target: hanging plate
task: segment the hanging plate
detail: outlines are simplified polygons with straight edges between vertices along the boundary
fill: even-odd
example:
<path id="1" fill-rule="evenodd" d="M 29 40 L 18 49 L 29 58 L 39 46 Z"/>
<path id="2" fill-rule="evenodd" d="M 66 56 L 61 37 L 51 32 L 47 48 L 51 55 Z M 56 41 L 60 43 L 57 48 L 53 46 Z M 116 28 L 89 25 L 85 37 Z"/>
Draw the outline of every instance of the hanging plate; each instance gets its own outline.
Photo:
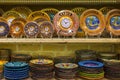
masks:
<path id="1" fill-rule="evenodd" d="M 26 36 L 30 38 L 34 38 L 37 37 L 37 36 L 39 32 L 39 27 L 37 23 L 35 22 L 29 22 L 25 25 L 24 30 L 24 32 Z"/>
<path id="2" fill-rule="evenodd" d="M 24 27 L 23 23 L 19 22 L 13 22 L 15 23 L 11 24 L 10 29 L 10 33 L 13 38 L 18 38 L 22 37 L 23 33 L 23 29 Z"/>
<path id="3" fill-rule="evenodd" d="M 56 14 L 60 11 L 54 8 L 47 8 L 45 9 L 40 10 L 43 12 L 46 12 L 49 16 L 51 20 L 52 23 L 53 21 L 53 19 L 55 15 Z"/>
<path id="4" fill-rule="evenodd" d="M 4 37 L 8 35 L 9 33 L 9 29 L 10 31 L 9 26 L 10 25 L 8 25 L 6 20 L 4 18 L 0 17 L 0 37 Z"/>
<path id="5" fill-rule="evenodd" d="M 112 34 L 117 36 L 120 35 L 120 10 L 118 9 L 114 9 L 110 11 L 109 11 L 106 16 L 106 27 L 108 31 L 112 33 Z"/>
<path id="6" fill-rule="evenodd" d="M 80 17 L 82 13 L 86 10 L 88 9 L 83 7 L 82 7 L 78 7 L 71 10 L 71 11 L 75 12 L 78 16 L 79 17 Z M 83 30 L 79 27 L 78 31 L 76 35 L 78 37 L 84 37 L 85 35 L 84 31 L 81 31 Z"/>
<path id="7" fill-rule="evenodd" d="M 8 12 L 4 13 L 2 17 L 6 19 L 8 23 L 8 25 L 11 25 L 12 21 L 16 18 L 21 17 L 21 16 L 18 12 L 12 11 L 6 11 Z"/>
<path id="8" fill-rule="evenodd" d="M 26 19 L 31 12 L 32 14 L 32 10 L 27 7 L 16 7 L 11 9 L 13 10 L 11 11 L 15 11 L 21 14 L 22 16 L 22 18 Z"/>
<path id="9" fill-rule="evenodd" d="M 52 23 L 48 21 L 45 21 L 41 23 L 40 28 L 40 34 L 42 38 L 49 38 L 53 36 L 54 31 L 53 27 L 54 28 Z"/>
<path id="10" fill-rule="evenodd" d="M 59 12 L 54 16 L 54 26 L 58 34 L 58 35 L 67 36 L 71 36 L 75 35 L 79 27 L 79 21 L 78 17 L 74 12 L 67 10 L 63 10 Z"/>
<path id="11" fill-rule="evenodd" d="M 80 26 L 83 31 L 88 35 L 92 36 L 99 35 L 104 31 L 105 27 L 105 19 L 103 14 L 101 14 L 103 13 L 98 10 L 94 9 L 89 9 L 85 11 L 84 11 L 81 16 L 80 19 Z"/>
<path id="12" fill-rule="evenodd" d="M 32 12 L 28 17 L 27 20 L 30 21 L 34 21 L 38 23 L 40 25 L 42 21 L 50 21 L 50 18 L 48 14 L 44 12 L 40 11 L 34 11 L 36 12 Z"/>

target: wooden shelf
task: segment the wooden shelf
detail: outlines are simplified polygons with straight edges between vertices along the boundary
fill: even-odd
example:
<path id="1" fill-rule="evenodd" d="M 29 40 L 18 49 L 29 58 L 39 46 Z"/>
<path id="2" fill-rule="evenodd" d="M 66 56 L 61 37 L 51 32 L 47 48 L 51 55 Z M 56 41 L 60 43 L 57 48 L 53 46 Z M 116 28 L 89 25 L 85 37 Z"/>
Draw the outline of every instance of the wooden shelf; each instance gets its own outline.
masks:
<path id="1" fill-rule="evenodd" d="M 3 5 L 10 4 L 8 5 L 19 4 L 29 4 L 27 5 L 32 4 L 47 4 L 45 5 L 52 4 L 82 4 L 83 5 L 84 4 L 85 5 L 89 4 L 90 6 L 90 4 L 94 5 L 103 4 L 118 4 L 120 1 L 118 0 L 0 0 L 0 4 Z"/>
<path id="2" fill-rule="evenodd" d="M 69 39 L 62 38 L 58 39 L 60 38 L 45 39 L 39 38 L 34 39 L 36 38 L 2 38 L 1 40 L 0 38 L 0 43 L 120 43 L 120 39 L 116 39 L 112 38 L 114 39 L 110 38 L 101 38 L 97 39 L 91 38 L 92 39 L 82 38 L 69 38 L 71 39 L 67 38 Z"/>

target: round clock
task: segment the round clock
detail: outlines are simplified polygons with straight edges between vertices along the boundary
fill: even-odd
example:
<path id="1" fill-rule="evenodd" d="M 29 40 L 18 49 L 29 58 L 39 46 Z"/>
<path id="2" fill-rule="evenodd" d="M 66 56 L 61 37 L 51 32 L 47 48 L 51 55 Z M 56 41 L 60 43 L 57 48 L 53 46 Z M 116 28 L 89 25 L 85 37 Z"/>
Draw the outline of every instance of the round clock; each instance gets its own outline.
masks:
<path id="1" fill-rule="evenodd" d="M 48 21 L 45 21 L 41 23 L 40 28 L 40 34 L 42 38 L 51 38 L 53 35 L 54 31 L 53 27 L 54 28 L 52 23 Z"/>
<path id="2" fill-rule="evenodd" d="M 11 24 L 10 29 L 10 33 L 13 38 L 18 38 L 22 37 L 23 33 L 23 27 L 24 27 L 23 23 L 19 22 L 15 22 Z"/>
<path id="3" fill-rule="evenodd" d="M 117 36 L 120 35 L 120 10 L 116 9 L 112 9 L 114 10 L 109 11 L 106 16 L 106 27 L 108 31 L 112 33 L 112 34 Z"/>
<path id="4" fill-rule="evenodd" d="M 45 9 L 40 10 L 43 12 L 46 12 L 49 16 L 51 20 L 52 23 L 53 21 L 53 19 L 55 15 L 56 14 L 60 11 L 54 8 L 47 8 Z"/>
<path id="5" fill-rule="evenodd" d="M 56 32 L 57 30 L 58 35 L 65 36 L 75 36 L 76 33 L 79 27 L 79 21 L 78 17 L 74 12 L 67 10 L 63 10 L 59 12 L 54 16 L 54 25 Z"/>
<path id="6" fill-rule="evenodd" d="M 6 19 L 8 23 L 8 25 L 11 25 L 12 21 L 16 18 L 21 17 L 21 16 L 18 12 L 14 11 L 6 11 L 8 12 L 4 13 L 2 17 Z"/>
<path id="7" fill-rule="evenodd" d="M 88 9 L 83 7 L 82 7 L 78 7 L 71 10 L 71 11 L 75 12 L 78 16 L 79 17 L 80 17 L 82 13 L 86 10 Z M 76 37 L 85 37 L 85 34 L 83 30 L 82 32 L 82 28 L 81 30 L 80 26 L 77 32 Z"/>
<path id="8" fill-rule="evenodd" d="M 10 31 L 9 26 L 6 22 L 2 21 L 0 21 L 0 37 L 4 37 L 8 35 L 9 33 L 9 29 Z"/>
<path id="9" fill-rule="evenodd" d="M 37 23 L 35 22 L 29 22 L 25 25 L 24 30 L 24 32 L 27 37 L 29 38 L 33 38 L 37 37 L 37 36 L 39 32 L 39 27 Z"/>
<path id="10" fill-rule="evenodd" d="M 103 13 L 98 10 L 94 9 L 87 9 L 89 10 L 84 11 L 80 17 L 80 25 L 81 29 L 85 32 L 86 35 L 93 36 L 102 35 L 100 34 L 104 31 L 106 23 L 105 25 L 105 19 L 103 14 L 101 14 Z"/>
<path id="11" fill-rule="evenodd" d="M 15 11 L 21 14 L 22 16 L 22 18 L 26 19 L 29 14 L 32 13 L 32 10 L 27 7 L 16 7 L 11 9 L 13 10 L 11 11 Z"/>
<path id="12" fill-rule="evenodd" d="M 44 12 L 40 11 L 34 11 L 36 12 L 32 12 L 28 17 L 27 20 L 30 21 L 34 21 L 38 23 L 40 25 L 42 21 L 50 21 L 50 18 L 48 14 Z"/>

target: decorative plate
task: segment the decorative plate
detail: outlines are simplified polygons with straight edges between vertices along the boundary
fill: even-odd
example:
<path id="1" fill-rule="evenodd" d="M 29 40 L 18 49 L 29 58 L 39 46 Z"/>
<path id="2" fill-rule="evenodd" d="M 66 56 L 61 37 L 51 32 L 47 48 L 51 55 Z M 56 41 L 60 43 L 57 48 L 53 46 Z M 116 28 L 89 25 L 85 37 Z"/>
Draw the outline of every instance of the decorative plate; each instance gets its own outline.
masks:
<path id="1" fill-rule="evenodd" d="M 19 22 L 13 22 L 15 23 L 11 24 L 10 29 L 10 33 L 13 38 L 18 38 L 22 37 L 23 33 L 23 29 L 24 27 L 23 23 Z"/>
<path id="2" fill-rule="evenodd" d="M 8 11 L 4 13 L 2 17 L 6 19 L 8 23 L 8 25 L 11 25 L 12 21 L 16 18 L 21 17 L 21 16 L 18 12 L 12 11 Z"/>
<path id="3" fill-rule="evenodd" d="M 42 21 L 50 21 L 50 18 L 48 14 L 44 12 L 40 11 L 34 11 L 36 12 L 32 12 L 28 17 L 27 20 L 30 21 L 35 21 L 40 25 Z"/>
<path id="4" fill-rule="evenodd" d="M 83 7 L 82 7 L 78 7 L 71 10 L 71 11 L 75 12 L 78 16 L 79 17 L 80 17 L 82 13 L 86 10 L 88 9 Z M 81 31 L 83 30 L 79 27 L 78 31 L 76 35 L 78 37 L 84 37 L 85 35 L 84 31 Z"/>
<path id="5" fill-rule="evenodd" d="M 88 60 L 84 60 L 86 61 L 81 61 L 78 63 L 80 67 L 81 66 L 89 68 L 99 68 L 103 67 L 103 64 L 100 62 Z"/>
<path id="6" fill-rule="evenodd" d="M 80 25 L 81 29 L 85 32 L 85 34 L 92 36 L 99 35 L 104 31 L 106 23 L 105 25 L 105 19 L 103 14 L 101 14 L 103 13 L 98 10 L 94 9 L 89 9 L 85 11 L 84 11 L 81 16 L 80 19 Z"/>
<path id="7" fill-rule="evenodd" d="M 3 9 L 0 8 L 0 15 L 1 17 L 4 13 Z"/>
<path id="8" fill-rule="evenodd" d="M 54 28 L 52 23 L 49 21 L 45 21 L 41 23 L 40 28 L 40 34 L 42 38 L 51 38 L 53 35 L 54 31 L 53 27 Z"/>
<path id="9" fill-rule="evenodd" d="M 120 35 L 120 10 L 118 9 L 114 9 L 110 11 L 109 11 L 106 16 L 106 27 L 108 31 L 112 33 L 112 34 L 117 36 Z"/>
<path id="10" fill-rule="evenodd" d="M 30 38 L 34 38 L 37 37 L 38 33 L 39 35 L 39 27 L 37 23 L 35 22 L 29 22 L 25 25 L 24 29 L 24 32 L 26 36 Z"/>
<path id="11" fill-rule="evenodd" d="M 56 14 L 60 11 L 54 8 L 47 8 L 45 9 L 40 10 L 43 12 L 46 12 L 49 16 L 51 20 L 52 23 L 53 21 L 53 19 L 55 15 Z"/>
<path id="12" fill-rule="evenodd" d="M 4 37 L 8 35 L 9 34 L 9 30 L 10 30 L 9 26 L 6 22 L 2 21 L 4 22 L 0 21 L 0 37 Z"/>
<path id="13" fill-rule="evenodd" d="M 30 63 L 37 64 L 53 64 L 53 61 L 48 59 L 33 59 L 35 60 L 31 60 Z"/>
<path id="14" fill-rule="evenodd" d="M 66 69 L 70 69 L 77 68 L 79 66 L 77 64 L 71 63 L 59 63 L 55 65 L 55 67 L 60 68 Z"/>
<path id="15" fill-rule="evenodd" d="M 79 21 L 78 17 L 74 12 L 67 10 L 63 10 L 59 12 L 54 16 L 54 26 L 58 34 L 58 35 L 65 36 L 74 36 L 76 33 L 79 27 Z"/>
<path id="16" fill-rule="evenodd" d="M 22 16 L 22 18 L 26 19 L 31 12 L 32 14 L 32 10 L 27 7 L 16 7 L 11 9 L 13 10 L 11 11 L 15 11 L 21 14 Z"/>
<path id="17" fill-rule="evenodd" d="M 13 24 L 17 22 L 19 22 L 23 23 L 24 26 L 27 22 L 26 19 L 22 18 L 17 18 L 13 20 L 12 23 Z"/>

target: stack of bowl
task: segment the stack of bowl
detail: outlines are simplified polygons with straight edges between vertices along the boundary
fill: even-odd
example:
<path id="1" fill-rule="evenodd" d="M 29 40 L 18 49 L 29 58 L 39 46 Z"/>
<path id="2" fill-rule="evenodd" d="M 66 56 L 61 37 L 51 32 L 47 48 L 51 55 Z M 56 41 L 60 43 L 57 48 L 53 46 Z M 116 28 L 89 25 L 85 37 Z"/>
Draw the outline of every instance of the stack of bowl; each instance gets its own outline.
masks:
<path id="1" fill-rule="evenodd" d="M 54 71 L 53 73 L 54 69 L 54 64 L 52 60 L 48 59 L 35 59 L 30 61 L 30 66 L 31 76 L 34 80 L 45 79 L 49 79 L 53 78 L 53 75 Z"/>

